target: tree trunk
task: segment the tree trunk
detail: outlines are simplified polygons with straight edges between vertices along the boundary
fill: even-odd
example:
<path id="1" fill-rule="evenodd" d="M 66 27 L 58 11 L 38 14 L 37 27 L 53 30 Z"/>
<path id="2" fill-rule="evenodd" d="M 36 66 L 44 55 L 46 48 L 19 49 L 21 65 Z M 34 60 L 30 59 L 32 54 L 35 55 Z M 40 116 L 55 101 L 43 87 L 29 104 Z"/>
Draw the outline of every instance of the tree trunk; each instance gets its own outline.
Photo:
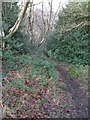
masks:
<path id="1" fill-rule="evenodd" d="M 2 54 L 1 50 L 2 44 L 2 39 L 1 41 L 2 37 L 2 19 L 1 15 L 2 17 L 1 13 L 2 3 L 0 0 L 0 119 L 2 119 L 2 111 L 3 107 L 2 102 Z"/>
<path id="2" fill-rule="evenodd" d="M 6 37 L 8 38 L 12 36 L 17 30 L 18 29 L 23 18 L 25 14 L 29 3 L 28 0 L 26 0 L 25 3 L 24 8 L 21 12 L 21 13 L 18 18 L 14 25 L 9 31 L 9 33 Z"/>

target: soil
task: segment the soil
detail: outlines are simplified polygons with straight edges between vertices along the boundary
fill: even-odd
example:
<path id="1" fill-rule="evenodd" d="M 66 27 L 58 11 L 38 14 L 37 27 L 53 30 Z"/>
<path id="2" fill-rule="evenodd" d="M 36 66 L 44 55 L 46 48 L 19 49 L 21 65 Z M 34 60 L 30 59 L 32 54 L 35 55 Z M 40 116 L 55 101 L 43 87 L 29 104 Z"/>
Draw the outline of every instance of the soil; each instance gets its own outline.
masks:
<path id="1" fill-rule="evenodd" d="M 78 80 L 76 79 L 72 79 L 67 71 L 68 70 L 64 70 L 66 69 L 61 65 L 56 65 L 56 69 L 60 75 L 60 78 L 65 82 L 68 92 L 70 92 L 71 95 L 72 93 L 72 98 L 74 101 L 75 108 L 74 112 L 75 114 L 75 118 L 88 118 L 88 98 L 86 94 L 87 93 L 84 93 L 80 87 L 80 85 L 78 85 L 76 81 Z"/>

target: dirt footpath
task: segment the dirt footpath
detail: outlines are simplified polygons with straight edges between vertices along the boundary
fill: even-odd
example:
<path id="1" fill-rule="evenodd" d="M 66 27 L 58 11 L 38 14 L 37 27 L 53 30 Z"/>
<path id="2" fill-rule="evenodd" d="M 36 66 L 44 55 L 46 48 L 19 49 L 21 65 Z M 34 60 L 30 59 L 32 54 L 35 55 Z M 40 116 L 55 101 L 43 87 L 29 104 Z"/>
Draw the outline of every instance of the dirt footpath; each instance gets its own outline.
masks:
<path id="1" fill-rule="evenodd" d="M 74 100 L 75 106 L 75 111 L 74 109 L 75 114 L 75 118 L 88 118 L 88 99 L 85 92 L 84 94 L 83 92 L 79 85 L 77 84 L 76 79 L 74 79 L 70 78 L 69 74 L 68 73 L 62 65 L 56 65 L 56 70 L 59 72 L 60 76 L 65 83 L 68 91 L 72 94 L 72 99 Z"/>

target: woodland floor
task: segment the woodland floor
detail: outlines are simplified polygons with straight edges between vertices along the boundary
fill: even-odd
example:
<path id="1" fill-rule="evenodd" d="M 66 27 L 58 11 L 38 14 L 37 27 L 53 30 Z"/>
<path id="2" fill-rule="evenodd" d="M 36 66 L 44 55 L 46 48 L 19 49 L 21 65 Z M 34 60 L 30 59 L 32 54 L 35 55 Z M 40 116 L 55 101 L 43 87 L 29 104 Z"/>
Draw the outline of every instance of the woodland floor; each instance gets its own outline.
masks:
<path id="1" fill-rule="evenodd" d="M 30 69 L 28 66 L 19 71 L 10 71 L 5 74 L 8 74 L 9 72 L 9 76 L 5 79 L 3 81 L 3 104 L 6 104 L 9 108 L 7 113 L 5 113 L 7 117 L 18 117 L 23 118 L 27 117 L 34 118 L 88 118 L 88 86 L 85 86 L 82 81 L 81 79 L 72 79 L 69 74 L 65 67 L 59 64 L 57 64 L 55 68 L 57 72 L 59 80 L 58 83 L 56 80 L 55 84 L 52 79 L 47 77 L 47 83 L 45 83 L 42 87 L 41 82 L 41 77 L 34 76 L 31 82 L 26 80 L 26 75 L 28 75 L 29 79 L 31 78 Z M 22 82 L 19 84 L 17 84 L 18 79 L 20 81 Z M 16 82 L 14 85 L 13 80 L 16 80 Z M 14 87 L 15 84 L 19 85 L 17 87 Z M 19 86 L 22 84 L 23 86 L 23 88 Z M 8 111 L 11 110 L 12 112 Z M 24 70 L 25 72 L 22 71 Z"/>

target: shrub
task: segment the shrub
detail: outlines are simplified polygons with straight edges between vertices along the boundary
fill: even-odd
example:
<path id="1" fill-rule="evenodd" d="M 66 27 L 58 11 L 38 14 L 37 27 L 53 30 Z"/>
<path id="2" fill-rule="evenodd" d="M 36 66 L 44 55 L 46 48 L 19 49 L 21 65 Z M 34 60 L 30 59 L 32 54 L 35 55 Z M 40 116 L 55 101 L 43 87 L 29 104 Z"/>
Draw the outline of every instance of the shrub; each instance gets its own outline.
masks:
<path id="1" fill-rule="evenodd" d="M 54 30 L 47 39 L 46 49 L 45 50 L 49 57 L 51 57 L 58 60 L 66 63 L 79 64 L 87 65 L 88 63 L 88 43 L 89 39 L 88 34 L 88 28 L 87 24 L 85 25 L 88 21 L 88 17 L 86 9 L 84 11 L 82 5 L 83 4 L 85 3 L 79 4 L 73 3 L 69 3 L 60 13 L 58 17 L 58 20 L 56 21 L 56 25 Z M 82 22 L 82 26 L 81 24 Z M 85 4 L 86 6 L 86 3 Z"/>

